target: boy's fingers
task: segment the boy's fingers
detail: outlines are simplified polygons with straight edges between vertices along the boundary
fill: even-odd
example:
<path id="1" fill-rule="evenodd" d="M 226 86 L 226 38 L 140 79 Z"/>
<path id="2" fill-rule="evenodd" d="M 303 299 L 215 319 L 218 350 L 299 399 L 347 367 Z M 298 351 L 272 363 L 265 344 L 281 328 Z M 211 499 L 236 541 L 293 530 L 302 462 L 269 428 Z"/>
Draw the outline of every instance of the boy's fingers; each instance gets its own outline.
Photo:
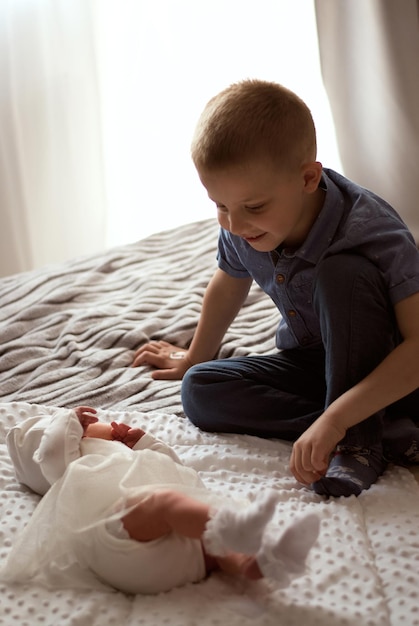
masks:
<path id="1" fill-rule="evenodd" d="M 159 366 L 161 361 L 161 357 L 156 353 L 151 352 L 147 350 L 143 352 L 135 358 L 132 364 L 134 367 L 145 364 L 151 365 L 157 367 Z"/>
<path id="2" fill-rule="evenodd" d="M 187 351 L 183 348 L 174 345 L 162 340 L 158 341 L 153 341 L 143 345 L 135 352 L 133 360 L 132 366 L 136 367 L 140 365 L 147 364 L 160 368 L 170 369 L 173 360 L 180 360 Z"/>
<path id="3" fill-rule="evenodd" d="M 175 362 L 171 358 L 163 353 L 159 352 L 154 353 L 147 350 L 134 359 L 132 366 L 136 367 L 137 366 L 146 364 L 158 368 L 167 368 Z"/>
<path id="4" fill-rule="evenodd" d="M 312 458 L 313 452 L 311 447 L 302 447 L 294 445 L 290 462 L 290 469 L 296 479 L 303 484 L 308 485 L 321 478 L 324 473 L 324 464 L 314 464 Z"/>
<path id="5" fill-rule="evenodd" d="M 150 353 L 158 353 L 160 349 L 156 344 L 149 343 L 142 346 L 137 350 L 136 351 L 134 355 L 134 358 L 136 358 L 147 352 Z"/>

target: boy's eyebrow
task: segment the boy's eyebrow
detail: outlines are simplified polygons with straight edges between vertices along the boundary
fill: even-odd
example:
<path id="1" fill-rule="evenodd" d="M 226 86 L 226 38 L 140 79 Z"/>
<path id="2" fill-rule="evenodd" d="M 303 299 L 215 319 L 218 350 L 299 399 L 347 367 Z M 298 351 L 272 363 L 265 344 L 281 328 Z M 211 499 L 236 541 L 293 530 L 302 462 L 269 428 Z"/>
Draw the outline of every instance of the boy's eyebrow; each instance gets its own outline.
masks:
<path id="1" fill-rule="evenodd" d="M 262 198 L 255 197 L 253 196 L 248 197 L 250 198 L 245 198 L 241 200 L 237 201 L 240 203 L 244 205 L 255 205 L 262 204 L 267 202 L 267 198 L 266 197 Z M 208 193 L 207 195 L 208 195 L 209 200 L 217 204 L 223 205 L 224 203 L 218 201 L 214 198 Z"/>
<path id="2" fill-rule="evenodd" d="M 266 204 L 267 200 L 266 198 L 262 199 L 249 199 L 251 198 L 239 201 L 239 204 L 241 204 L 246 207 L 258 206 L 264 204 Z M 224 203 L 218 201 L 208 196 L 211 201 L 220 206 L 224 206 Z"/>
<path id="3" fill-rule="evenodd" d="M 258 206 L 264 204 L 266 204 L 267 200 L 265 199 L 260 199 L 256 200 L 250 200 L 246 202 L 242 203 L 246 206 Z"/>

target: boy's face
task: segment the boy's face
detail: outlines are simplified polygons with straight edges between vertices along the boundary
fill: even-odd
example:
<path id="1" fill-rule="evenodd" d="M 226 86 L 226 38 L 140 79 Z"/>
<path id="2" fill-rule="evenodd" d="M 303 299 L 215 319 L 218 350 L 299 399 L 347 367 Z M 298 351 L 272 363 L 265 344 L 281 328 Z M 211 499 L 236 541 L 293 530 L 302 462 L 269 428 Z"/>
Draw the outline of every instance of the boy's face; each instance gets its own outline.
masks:
<path id="1" fill-rule="evenodd" d="M 324 192 L 318 188 L 322 169 L 321 163 L 315 162 L 305 165 L 298 171 L 292 173 L 277 169 L 263 161 L 257 161 L 249 165 L 232 167 L 224 170 L 199 172 L 200 178 L 210 197 L 216 204 L 218 213 L 218 221 L 223 228 L 244 239 L 256 250 L 263 252 L 271 251 L 281 245 L 292 248 L 297 248 L 303 243 L 323 204 Z"/>

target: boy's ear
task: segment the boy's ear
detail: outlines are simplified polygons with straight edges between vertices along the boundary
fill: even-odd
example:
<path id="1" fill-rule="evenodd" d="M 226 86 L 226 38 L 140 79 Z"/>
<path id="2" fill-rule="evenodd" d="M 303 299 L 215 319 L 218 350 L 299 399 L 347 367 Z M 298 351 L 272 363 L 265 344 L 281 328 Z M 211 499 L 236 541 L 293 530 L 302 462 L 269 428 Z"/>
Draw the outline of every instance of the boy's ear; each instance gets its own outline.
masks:
<path id="1" fill-rule="evenodd" d="M 304 191 L 307 193 L 312 193 L 317 190 L 321 178 L 322 172 L 322 165 L 319 161 L 315 161 L 304 164 L 302 170 L 304 182 Z"/>

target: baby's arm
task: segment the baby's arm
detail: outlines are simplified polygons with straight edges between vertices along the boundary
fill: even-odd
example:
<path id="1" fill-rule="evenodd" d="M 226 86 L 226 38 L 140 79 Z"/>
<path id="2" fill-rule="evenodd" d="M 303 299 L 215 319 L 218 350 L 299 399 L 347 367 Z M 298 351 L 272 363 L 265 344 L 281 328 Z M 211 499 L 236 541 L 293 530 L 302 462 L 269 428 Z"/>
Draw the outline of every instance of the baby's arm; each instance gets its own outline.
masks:
<path id="1" fill-rule="evenodd" d="M 152 342 L 140 348 L 134 356 L 133 366 L 148 364 L 158 368 L 151 376 L 156 379 L 181 379 L 192 365 L 213 359 L 218 350 L 225 333 L 239 311 L 246 298 L 252 283 L 252 278 L 236 278 L 217 268 L 206 290 L 203 301 L 201 314 L 195 334 L 190 347 L 187 351 L 166 342 Z M 182 356 L 178 358 L 179 351 Z"/>
<path id="2" fill-rule="evenodd" d="M 98 421 L 98 419 L 96 415 L 97 411 L 93 408 L 88 406 L 77 406 L 74 410 L 85 432 L 89 425 Z"/>
<path id="3" fill-rule="evenodd" d="M 172 448 L 160 440 L 156 438 L 149 433 L 144 433 L 144 434 L 133 447 L 134 452 L 135 451 L 147 449 L 164 454 L 170 458 L 177 463 L 182 464 L 182 462 Z"/>
<path id="4" fill-rule="evenodd" d="M 142 437 L 146 434 L 145 431 L 139 428 L 133 428 L 123 423 L 112 422 L 111 425 L 112 430 L 111 431 L 112 439 L 115 440 L 120 441 L 126 445 L 130 448 L 134 448 L 134 447 Z"/>
<path id="5" fill-rule="evenodd" d="M 176 454 L 169 446 L 138 427 L 133 428 L 123 423 L 112 422 L 111 425 L 105 425 L 110 427 L 110 436 L 105 438 L 120 441 L 135 451 L 147 449 L 164 454 L 176 462 L 182 464 L 179 458 Z M 95 425 L 89 427 L 89 431 L 97 426 Z"/>
<path id="6" fill-rule="evenodd" d="M 94 416 L 89 417 L 83 423 L 85 424 L 83 438 L 90 438 L 101 439 L 109 441 L 118 441 L 124 444 L 129 448 L 133 448 L 146 433 L 140 428 L 133 428 L 126 424 L 114 422 L 110 423 L 101 422 L 94 418 Z"/>

